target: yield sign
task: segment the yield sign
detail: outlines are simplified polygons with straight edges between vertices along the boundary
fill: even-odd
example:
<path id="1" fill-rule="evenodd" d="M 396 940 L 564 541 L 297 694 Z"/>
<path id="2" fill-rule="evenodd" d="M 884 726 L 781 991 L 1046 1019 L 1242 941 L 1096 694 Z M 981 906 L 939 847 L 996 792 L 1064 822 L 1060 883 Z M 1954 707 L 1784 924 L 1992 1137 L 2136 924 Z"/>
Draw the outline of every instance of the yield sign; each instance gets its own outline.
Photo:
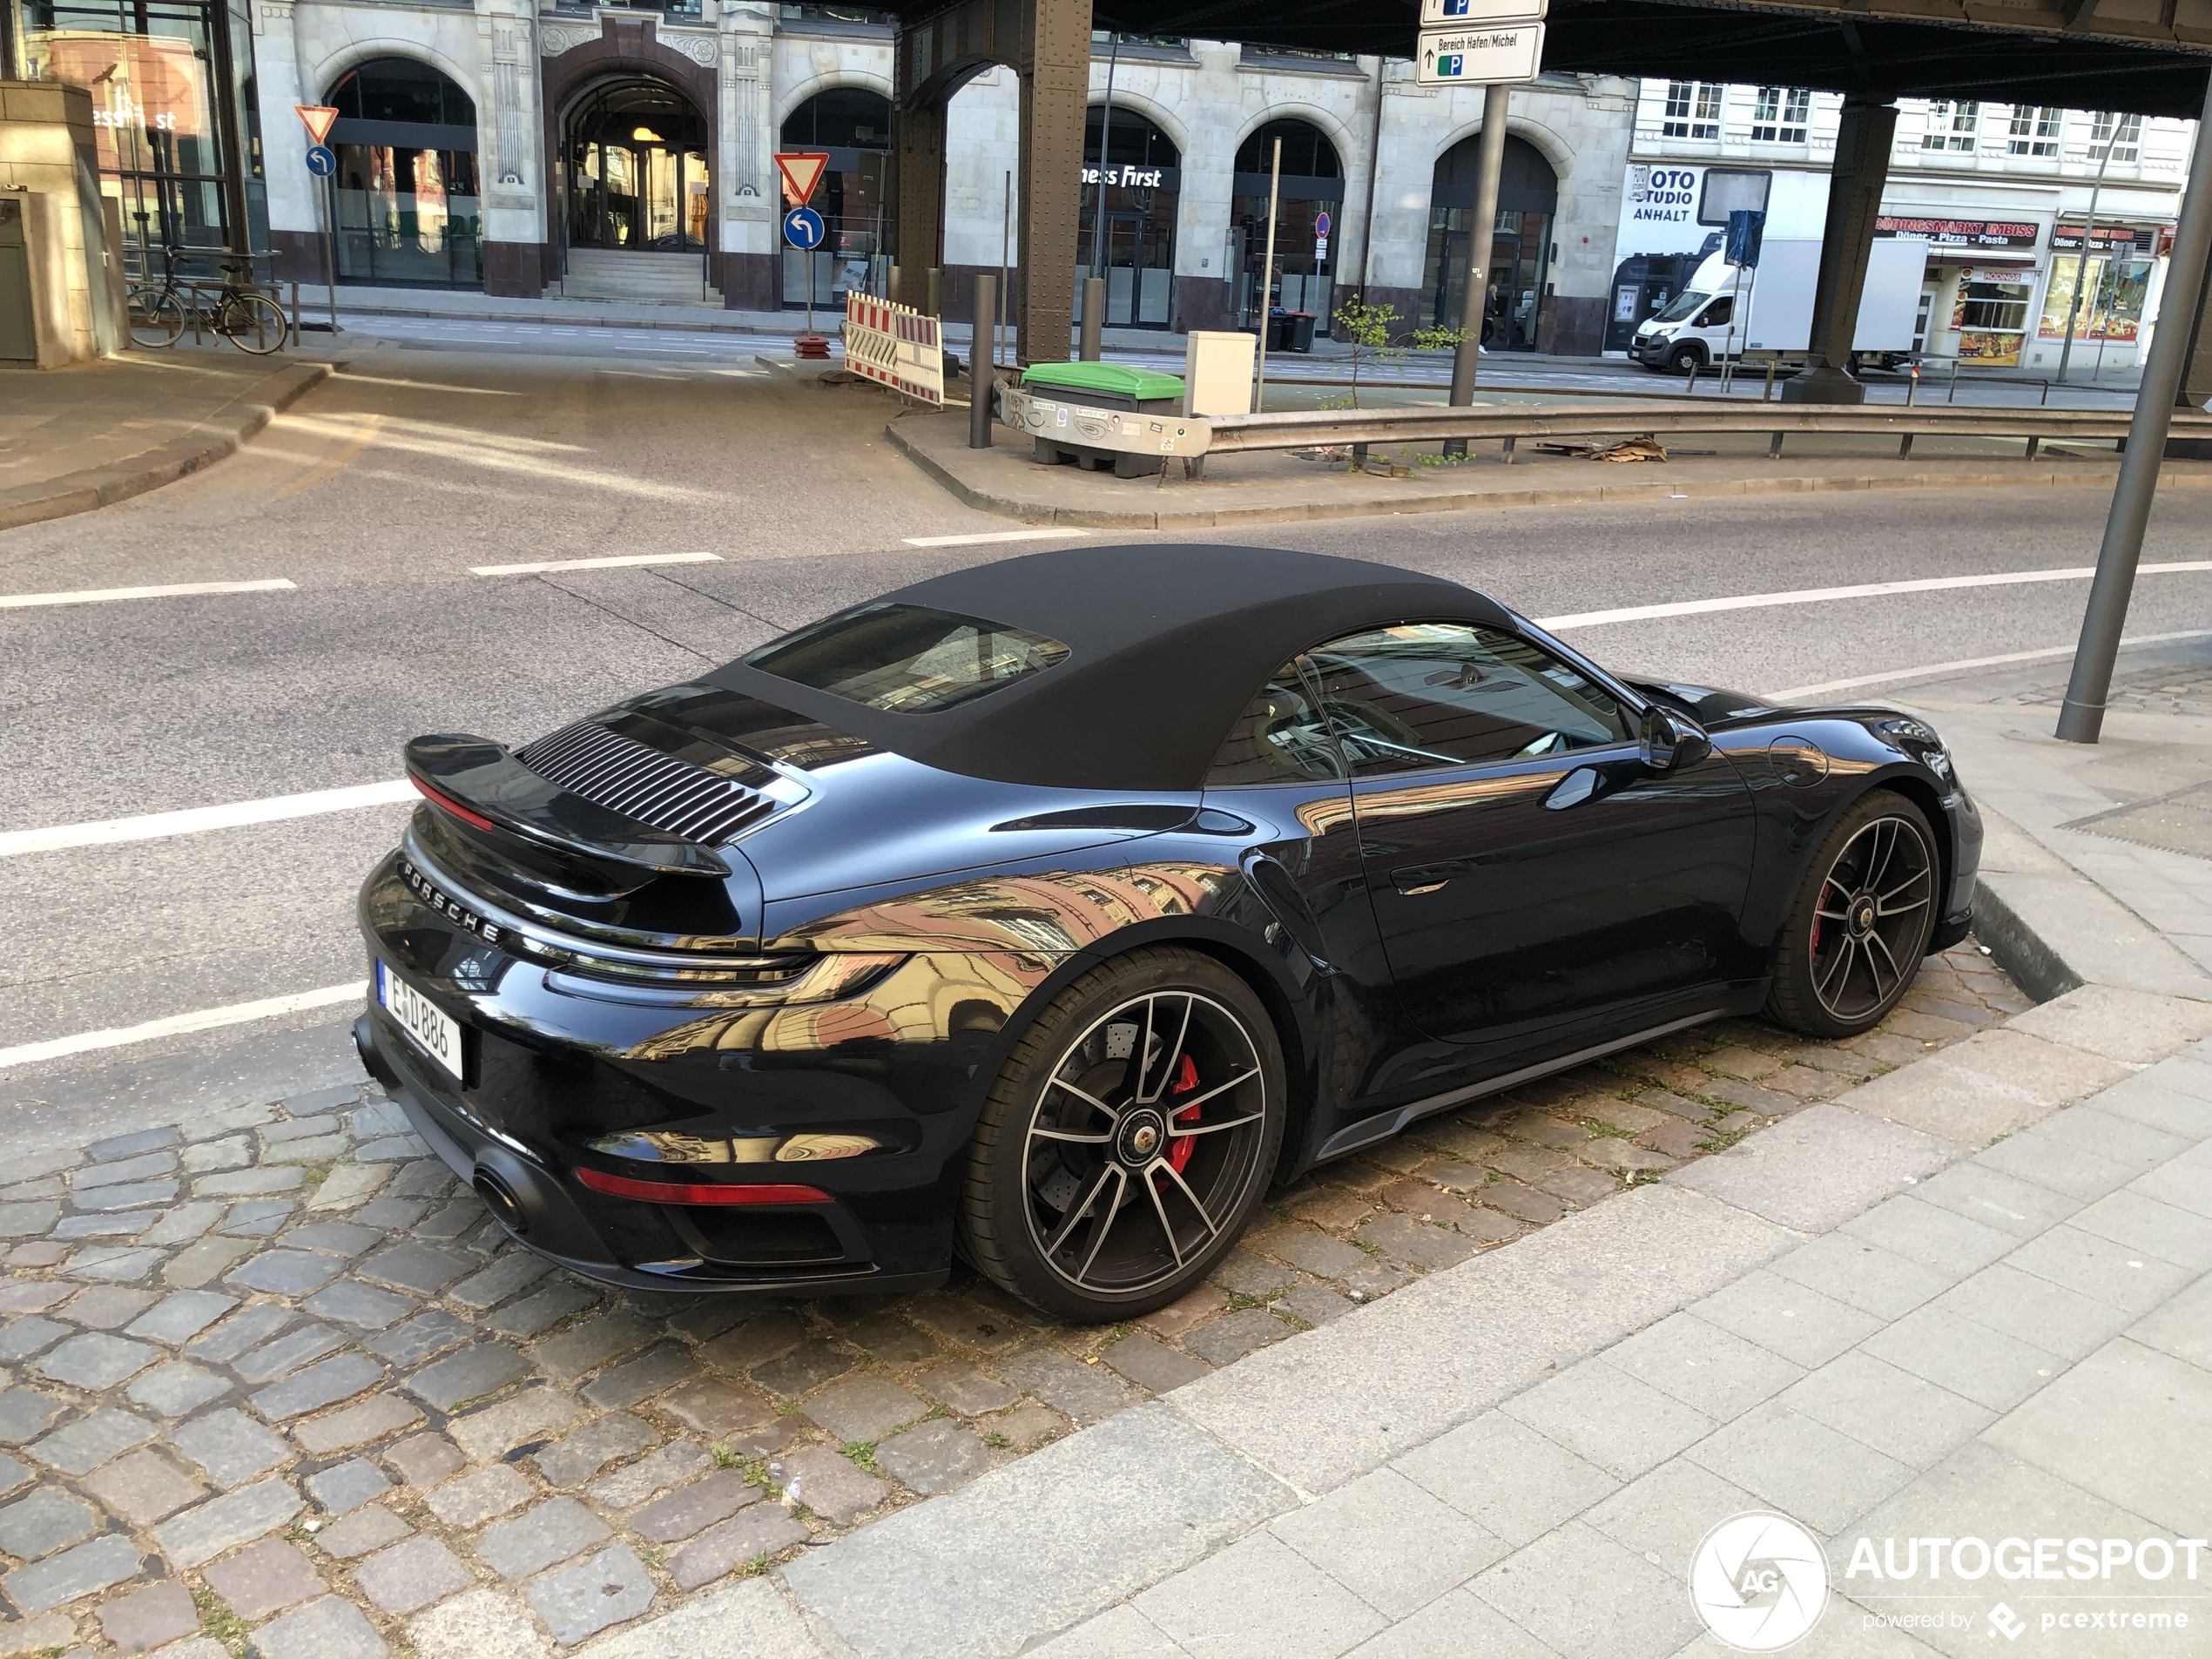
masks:
<path id="1" fill-rule="evenodd" d="M 319 145 L 323 144 L 341 111 L 334 107 L 324 106 L 295 105 L 295 111 L 307 127 L 312 144 Z"/>
<path id="2" fill-rule="evenodd" d="M 829 161 L 828 152 L 783 152 L 775 154 L 774 159 L 782 175 L 786 199 L 792 206 L 805 206 L 810 200 Z"/>

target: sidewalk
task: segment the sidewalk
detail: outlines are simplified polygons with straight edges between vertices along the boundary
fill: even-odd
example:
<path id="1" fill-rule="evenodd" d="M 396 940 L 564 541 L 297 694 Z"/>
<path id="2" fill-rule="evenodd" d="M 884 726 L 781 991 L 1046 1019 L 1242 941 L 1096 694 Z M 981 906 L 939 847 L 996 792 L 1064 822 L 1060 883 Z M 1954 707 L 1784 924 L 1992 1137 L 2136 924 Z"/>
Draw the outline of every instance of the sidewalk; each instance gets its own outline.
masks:
<path id="1" fill-rule="evenodd" d="M 330 370 L 327 363 L 300 361 L 287 354 L 254 359 L 219 343 L 212 350 L 183 346 L 162 352 L 132 351 L 120 357 L 58 370 L 0 370 L 0 530 L 91 509 L 161 486 L 227 456 Z"/>

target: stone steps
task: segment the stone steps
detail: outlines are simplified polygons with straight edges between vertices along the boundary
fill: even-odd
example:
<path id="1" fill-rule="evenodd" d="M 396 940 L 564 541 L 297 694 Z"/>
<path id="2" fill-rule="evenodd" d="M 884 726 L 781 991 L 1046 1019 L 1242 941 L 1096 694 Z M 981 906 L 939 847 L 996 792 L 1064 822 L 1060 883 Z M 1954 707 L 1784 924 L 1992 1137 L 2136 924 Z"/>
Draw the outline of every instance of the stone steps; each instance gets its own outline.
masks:
<path id="1" fill-rule="evenodd" d="M 705 283 L 703 257 L 696 253 L 632 252 L 597 249 L 570 249 L 568 257 L 568 273 L 558 287 L 563 298 L 642 304 L 722 307 L 721 295 Z"/>

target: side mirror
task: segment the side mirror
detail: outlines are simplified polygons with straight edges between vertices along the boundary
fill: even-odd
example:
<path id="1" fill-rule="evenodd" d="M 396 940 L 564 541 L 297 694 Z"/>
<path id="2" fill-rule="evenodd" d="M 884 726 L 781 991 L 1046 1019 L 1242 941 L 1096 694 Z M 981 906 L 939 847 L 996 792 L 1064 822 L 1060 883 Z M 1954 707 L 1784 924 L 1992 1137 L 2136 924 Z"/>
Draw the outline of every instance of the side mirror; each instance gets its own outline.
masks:
<path id="1" fill-rule="evenodd" d="M 1655 774 L 1663 775 L 1696 765 L 1712 751 L 1710 737 L 1692 718 L 1670 709 L 1654 704 L 1644 714 L 1640 737 L 1642 763 Z"/>

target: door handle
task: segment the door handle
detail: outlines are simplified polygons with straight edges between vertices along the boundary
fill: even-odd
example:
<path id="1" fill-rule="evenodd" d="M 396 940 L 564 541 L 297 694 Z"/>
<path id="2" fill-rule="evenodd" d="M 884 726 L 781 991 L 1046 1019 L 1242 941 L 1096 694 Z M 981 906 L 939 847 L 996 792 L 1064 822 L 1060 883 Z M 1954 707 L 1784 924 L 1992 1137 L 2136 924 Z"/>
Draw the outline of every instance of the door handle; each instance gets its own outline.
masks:
<path id="1" fill-rule="evenodd" d="M 1476 860 L 1460 860 L 1424 866 L 1406 867 L 1393 871 L 1391 878 L 1395 889 L 1403 896 L 1418 896 L 1440 890 L 1454 878 L 1469 873 Z"/>

